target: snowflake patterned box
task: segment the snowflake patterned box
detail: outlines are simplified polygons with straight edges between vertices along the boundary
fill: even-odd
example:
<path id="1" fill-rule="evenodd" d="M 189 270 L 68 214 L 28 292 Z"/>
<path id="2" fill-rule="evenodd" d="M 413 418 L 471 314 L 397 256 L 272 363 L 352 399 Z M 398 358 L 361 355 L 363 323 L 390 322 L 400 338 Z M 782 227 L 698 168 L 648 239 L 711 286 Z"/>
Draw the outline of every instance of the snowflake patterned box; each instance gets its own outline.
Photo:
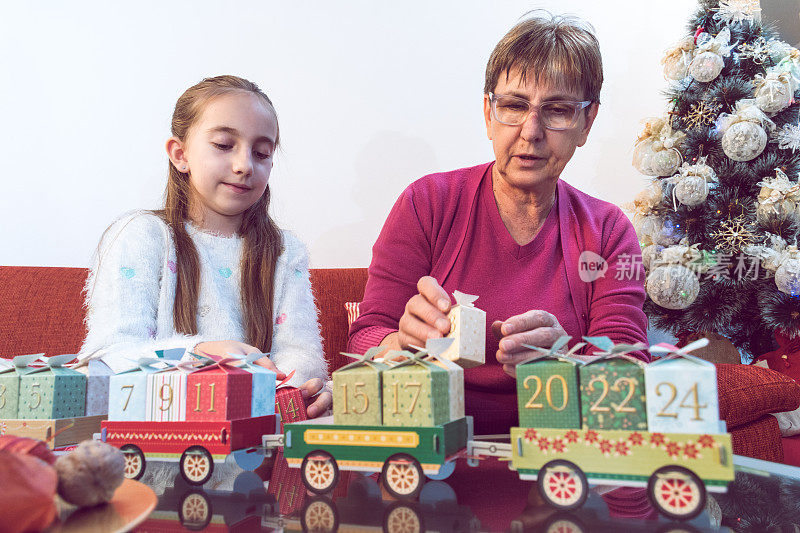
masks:
<path id="1" fill-rule="evenodd" d="M 449 372 L 425 358 L 425 352 L 415 353 L 403 352 L 407 359 L 391 367 L 383 372 L 382 400 L 383 406 L 383 424 L 389 426 L 418 427 L 427 427 L 445 424 L 450 418 Z"/>
<path id="2" fill-rule="evenodd" d="M 170 367 L 147 375 L 146 404 L 146 420 L 159 422 L 170 421 L 185 421 L 187 408 L 187 376 L 196 369 L 197 362 L 188 361 L 180 362 L 164 360 Z"/>
<path id="3" fill-rule="evenodd" d="M 448 315 L 452 328 L 447 336 L 455 341 L 451 345 L 441 356 L 450 360 L 465 368 L 469 368 L 485 364 L 486 312 L 473 306 L 473 302 L 479 297 L 455 291 L 453 294 L 457 304 L 452 307 Z"/>
<path id="4" fill-rule="evenodd" d="M 34 369 L 30 372 L 20 376 L 20 392 L 18 410 L 18 417 L 22 419 L 53 419 L 83 416 L 85 411 L 86 383 L 86 376 L 64 365 L 76 357 L 71 354 L 65 354 L 44 359 L 46 366 Z"/>
<path id="5" fill-rule="evenodd" d="M 224 358 L 212 364 L 204 366 L 187 375 L 187 404 L 186 421 L 213 420 L 232 420 L 251 417 L 252 404 L 253 374 L 230 364 L 239 360 L 235 358 Z"/>
<path id="6" fill-rule="evenodd" d="M 570 337 L 564 336 L 557 340 L 549 350 L 525 345 L 531 349 L 542 353 L 519 363 L 516 368 L 517 396 L 518 403 L 519 425 L 523 427 L 580 428 L 581 401 L 578 386 L 578 367 L 584 363 L 570 356 L 582 347 L 583 343 L 576 344 L 566 355 L 559 352 L 567 343 Z"/>
<path id="7" fill-rule="evenodd" d="M 246 365 L 242 368 L 252 374 L 252 387 L 251 416 L 256 417 L 275 414 L 275 410 L 276 376 L 275 372 L 254 363 L 258 359 L 269 356 L 269 354 L 249 354 L 246 359 Z"/>
<path id="8" fill-rule="evenodd" d="M 333 387 L 333 414 L 335 424 L 352 425 L 367 425 L 378 426 L 382 425 L 383 406 L 381 401 L 382 383 L 382 373 L 389 368 L 389 364 L 373 361 L 374 356 L 382 350 L 378 348 L 371 348 L 362 356 L 343 353 L 343 355 L 358 359 L 342 367 L 332 373 Z"/>
<path id="9" fill-rule="evenodd" d="M 665 343 L 650 347 L 651 354 L 663 353 L 667 355 L 648 364 L 645 369 L 646 392 L 649 399 L 647 409 L 649 428 L 651 432 L 680 433 L 720 433 L 720 428 L 716 368 L 714 364 L 692 355 L 688 352 L 708 344 L 708 339 L 702 338 L 680 349 Z"/>
<path id="10" fill-rule="evenodd" d="M 644 370 L 646 363 L 627 354 L 631 352 L 643 350 L 648 347 L 643 344 L 615 344 L 607 337 L 584 337 L 584 340 L 603 350 L 592 354 L 601 357 L 581 366 L 579 370 L 582 398 L 582 428 L 595 429 L 648 430 L 647 419 Z"/>
<path id="11" fill-rule="evenodd" d="M 582 427 L 592 429 L 648 430 L 647 421 L 644 372 L 645 363 L 638 359 L 625 355 L 629 351 L 645 349 L 644 345 L 639 346 L 615 345 L 606 337 L 601 338 L 608 341 L 609 345 L 605 345 L 596 338 L 585 337 L 586 340 L 607 351 L 600 354 L 600 358 L 582 365 L 579 370 L 582 398 Z"/>
<path id="12" fill-rule="evenodd" d="M 45 354 L 33 354 L 14 357 L 12 361 L 0 360 L 0 419 L 14 419 L 18 418 L 18 412 L 20 376 L 28 373 L 34 369 L 31 364 Z"/>
<path id="13" fill-rule="evenodd" d="M 307 415 L 304 401 L 300 389 L 289 386 L 278 387 L 276 394 L 276 413 L 280 415 L 281 421 L 281 430 L 282 432 L 284 423 L 289 423 L 307 420 Z"/>
<path id="14" fill-rule="evenodd" d="M 79 372 L 85 375 L 87 379 L 85 414 L 87 416 L 104 415 L 108 414 L 109 406 L 109 400 L 110 378 L 115 373 L 101 360 L 91 360 L 86 364 L 74 368 Z"/>
<path id="15" fill-rule="evenodd" d="M 125 421 L 145 421 L 147 406 L 147 375 L 162 370 L 167 367 L 166 363 L 156 358 L 143 358 L 138 361 L 138 367 L 110 376 L 109 387 L 108 420 Z"/>

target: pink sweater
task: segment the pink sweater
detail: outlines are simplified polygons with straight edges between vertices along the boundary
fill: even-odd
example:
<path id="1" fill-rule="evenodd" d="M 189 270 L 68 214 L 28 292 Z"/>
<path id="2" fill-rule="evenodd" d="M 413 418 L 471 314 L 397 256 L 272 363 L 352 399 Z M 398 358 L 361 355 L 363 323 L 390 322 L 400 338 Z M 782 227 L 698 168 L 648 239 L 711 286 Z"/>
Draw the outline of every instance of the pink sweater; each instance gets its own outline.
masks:
<path id="1" fill-rule="evenodd" d="M 475 167 L 426 176 L 409 186 L 396 202 L 375 245 L 360 316 L 350 327 L 349 350 L 362 353 L 397 329 L 405 304 L 416 292 L 417 279 L 430 274 L 450 293 L 456 290 L 480 296 L 475 305 L 487 312 L 486 365 L 465 371 L 466 410 L 474 418 L 477 433 L 503 433 L 518 422 L 514 379 L 505 374 L 495 356 L 499 344 L 490 331 L 491 323 L 533 309 L 543 309 L 555 315 L 575 343 L 583 336 L 608 336 L 616 342 L 646 342 L 646 318 L 642 310 L 645 295 L 639 245 L 633 227 L 621 210 L 612 204 L 590 197 L 560 180 L 557 187 L 557 202 L 534 241 L 519 247 L 505 228 L 494 200 L 491 185 L 491 163 Z M 578 266 L 581 252 L 590 250 L 605 259 L 609 267 L 604 276 L 587 283 L 580 278 Z"/>

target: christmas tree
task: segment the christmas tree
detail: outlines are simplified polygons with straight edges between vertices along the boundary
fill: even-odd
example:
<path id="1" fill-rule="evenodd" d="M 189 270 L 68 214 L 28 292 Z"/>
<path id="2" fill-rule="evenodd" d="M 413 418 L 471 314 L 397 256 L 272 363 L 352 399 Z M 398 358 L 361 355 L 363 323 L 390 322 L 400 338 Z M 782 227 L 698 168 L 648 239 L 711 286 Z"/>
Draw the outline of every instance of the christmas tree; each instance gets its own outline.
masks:
<path id="1" fill-rule="evenodd" d="M 663 57 L 664 73 L 669 82 L 667 113 L 662 117 L 647 120 L 634 150 L 633 165 L 653 180 L 634 200 L 634 221 L 641 244 L 648 297 L 644 308 L 653 325 L 680 337 L 697 332 L 715 332 L 725 336 L 748 357 L 774 349 L 776 332 L 786 338 L 800 337 L 800 254 L 796 249 L 800 222 L 800 129 L 795 91 L 800 87 L 800 51 L 780 40 L 774 29 L 762 23 L 759 0 L 701 0 L 699 9 L 689 21 L 687 34 Z"/>

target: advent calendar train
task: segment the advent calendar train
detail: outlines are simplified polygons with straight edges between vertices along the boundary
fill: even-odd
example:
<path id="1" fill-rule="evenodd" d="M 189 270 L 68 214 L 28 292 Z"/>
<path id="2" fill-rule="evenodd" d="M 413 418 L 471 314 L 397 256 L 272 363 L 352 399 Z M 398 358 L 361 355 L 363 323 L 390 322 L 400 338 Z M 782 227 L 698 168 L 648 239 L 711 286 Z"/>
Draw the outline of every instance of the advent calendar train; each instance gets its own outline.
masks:
<path id="1" fill-rule="evenodd" d="M 457 458 L 465 458 L 472 467 L 488 456 L 503 457 L 522 479 L 537 480 L 540 493 L 549 504 L 568 511 L 585 503 L 590 484 L 646 487 L 652 502 L 662 514 L 675 519 L 691 519 L 704 509 L 706 491 L 725 491 L 733 476 L 731 438 L 719 416 L 715 366 L 689 354 L 707 342 L 704 338 L 681 349 L 663 344 L 649 348 L 652 354 L 664 356 L 648 364 L 627 355 L 645 346 L 616 345 L 605 337 L 585 337 L 599 357 L 587 363 L 575 354 L 587 345 L 579 342 L 567 350 L 569 337 L 562 337 L 549 349 L 529 347 L 539 354 L 517 366 L 516 377 L 520 426 L 511 428 L 509 441 L 488 440 L 473 436 L 471 417 L 465 417 L 463 369 L 483 363 L 486 316 L 472 304 L 475 298 L 457 292 L 449 338 L 430 340 L 427 346 L 410 351 L 381 353 L 376 347 L 333 373 L 333 416 L 307 420 L 300 390 L 277 383 L 275 373 L 253 363 L 256 357 L 213 359 L 200 355 L 180 362 L 162 356 L 139 361 L 137 369 L 107 377 L 108 420 L 103 422 L 100 438 L 125 452 L 127 477 L 138 478 L 143 474 L 147 460 L 178 460 L 182 476 L 189 484 L 205 484 L 217 462 L 234 459 L 245 469 L 255 469 L 269 453 L 281 447 L 290 467 L 299 468 L 304 485 L 314 493 L 324 494 L 334 489 L 341 469 L 382 473 L 381 480 L 388 492 L 401 500 L 417 497 L 426 477 L 442 480 L 454 471 Z M 13 401 L 20 416 L 45 403 L 42 418 L 53 415 L 81 391 L 58 382 L 31 381 L 31 377 L 69 374 L 62 361 L 51 358 L 41 371 L 31 359 L 17 359 L 12 369 L 0 369 L 0 413 L 7 417 Z M 66 416 L 79 417 L 87 412 L 69 412 Z"/>

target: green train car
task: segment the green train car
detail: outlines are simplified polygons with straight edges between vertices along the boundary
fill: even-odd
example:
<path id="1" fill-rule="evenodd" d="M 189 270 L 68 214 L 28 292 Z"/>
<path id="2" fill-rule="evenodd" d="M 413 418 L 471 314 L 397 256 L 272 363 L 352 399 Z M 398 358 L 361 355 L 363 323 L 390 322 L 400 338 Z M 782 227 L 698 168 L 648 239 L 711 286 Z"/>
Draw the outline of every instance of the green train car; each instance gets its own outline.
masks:
<path id="1" fill-rule="evenodd" d="M 331 416 L 284 425 L 284 455 L 290 467 L 300 468 L 304 484 L 312 493 L 321 494 L 331 491 L 337 483 L 339 470 L 346 470 L 382 473 L 381 479 L 389 493 L 400 499 L 410 499 L 416 497 L 421 489 L 426 475 L 433 479 L 442 479 L 451 473 L 455 467 L 454 460 L 466 449 L 468 441 L 472 439 L 472 417 L 464 417 L 433 427 L 364 426 L 335 425 Z"/>

